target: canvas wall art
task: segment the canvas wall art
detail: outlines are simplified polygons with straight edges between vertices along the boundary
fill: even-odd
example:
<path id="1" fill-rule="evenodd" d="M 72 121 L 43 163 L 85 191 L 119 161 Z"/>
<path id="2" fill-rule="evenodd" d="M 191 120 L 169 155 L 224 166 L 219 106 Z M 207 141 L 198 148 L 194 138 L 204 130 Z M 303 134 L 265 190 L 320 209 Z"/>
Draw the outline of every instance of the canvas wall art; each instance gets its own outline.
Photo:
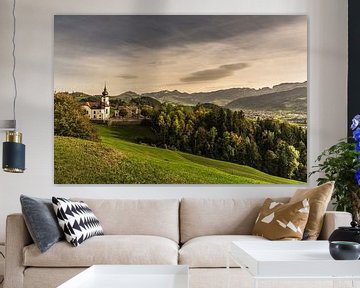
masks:
<path id="1" fill-rule="evenodd" d="M 157 15 L 88 15 L 56 15 L 54 21 L 54 183 L 59 184 L 299 184 L 307 182 L 307 16 L 297 15 Z"/>

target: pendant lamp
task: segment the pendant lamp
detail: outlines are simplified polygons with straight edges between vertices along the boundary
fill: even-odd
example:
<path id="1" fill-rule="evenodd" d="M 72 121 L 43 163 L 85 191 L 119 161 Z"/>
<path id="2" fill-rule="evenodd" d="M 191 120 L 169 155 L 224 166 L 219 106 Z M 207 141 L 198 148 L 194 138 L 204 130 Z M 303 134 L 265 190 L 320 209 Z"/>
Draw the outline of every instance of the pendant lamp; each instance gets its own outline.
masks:
<path id="1" fill-rule="evenodd" d="M 12 52 L 13 62 L 12 76 L 14 87 L 13 112 L 13 120 L 6 120 L 0 121 L 0 129 L 6 131 L 6 139 L 3 143 L 3 156 L 2 167 L 5 172 L 18 173 L 23 173 L 25 169 L 25 146 L 22 142 L 22 133 L 17 131 L 16 120 L 16 108 L 17 90 L 17 86 L 15 74 L 16 64 L 15 50 L 16 46 L 15 44 L 16 28 L 16 17 L 15 12 L 16 4 L 16 0 L 13 0 L 12 14 L 13 18 Z"/>

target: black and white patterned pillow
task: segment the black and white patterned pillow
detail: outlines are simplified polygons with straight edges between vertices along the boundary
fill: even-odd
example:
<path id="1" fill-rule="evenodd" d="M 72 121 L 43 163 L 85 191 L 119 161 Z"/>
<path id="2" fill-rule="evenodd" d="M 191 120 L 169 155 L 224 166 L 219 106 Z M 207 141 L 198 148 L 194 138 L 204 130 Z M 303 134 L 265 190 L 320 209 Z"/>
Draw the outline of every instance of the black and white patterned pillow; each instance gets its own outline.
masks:
<path id="1" fill-rule="evenodd" d="M 87 204 L 81 201 L 79 202 L 72 201 L 68 199 L 56 197 L 52 197 L 52 201 L 56 216 L 58 220 L 60 226 L 63 230 L 67 241 L 75 246 L 78 246 L 87 239 L 99 235 L 104 235 L 103 230 L 101 226 L 99 221 L 94 214 Z"/>

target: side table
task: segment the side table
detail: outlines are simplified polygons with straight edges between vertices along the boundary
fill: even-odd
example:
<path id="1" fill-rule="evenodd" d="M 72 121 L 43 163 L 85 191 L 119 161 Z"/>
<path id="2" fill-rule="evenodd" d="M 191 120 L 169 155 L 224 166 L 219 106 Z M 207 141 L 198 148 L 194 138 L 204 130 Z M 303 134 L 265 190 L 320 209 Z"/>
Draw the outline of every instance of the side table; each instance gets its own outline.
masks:
<path id="1" fill-rule="evenodd" d="M 227 268 L 229 272 L 229 263 L 232 258 L 242 269 L 246 270 L 249 277 L 249 282 L 248 287 L 259 288 L 261 283 L 266 287 L 284 287 L 301 288 L 305 287 L 309 288 L 332 287 L 360 288 L 360 260 L 352 260 L 336 261 L 331 258 L 328 248 L 328 241 L 289 241 L 241 242 L 232 242 L 230 250 Z M 271 286 L 269 282 L 276 283 Z M 228 288 L 230 284 L 228 280 Z"/>
<path id="2" fill-rule="evenodd" d="M 185 265 L 94 265 L 57 287 L 60 288 L 96 288 L 100 287 L 113 288 L 145 288 L 189 288 L 189 268 Z"/>

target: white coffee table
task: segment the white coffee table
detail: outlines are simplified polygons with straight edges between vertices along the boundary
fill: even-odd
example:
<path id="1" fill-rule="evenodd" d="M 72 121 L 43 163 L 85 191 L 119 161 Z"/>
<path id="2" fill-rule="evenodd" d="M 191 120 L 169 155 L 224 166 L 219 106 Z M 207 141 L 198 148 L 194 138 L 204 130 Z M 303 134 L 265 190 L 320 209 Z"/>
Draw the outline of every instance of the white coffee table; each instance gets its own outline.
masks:
<path id="1" fill-rule="evenodd" d="M 188 266 L 182 265 L 94 265 L 57 287 L 60 288 L 125 288 L 189 288 Z"/>
<path id="2" fill-rule="evenodd" d="M 231 257 L 241 268 L 247 271 L 252 280 L 253 287 L 258 287 L 260 280 L 332 280 L 333 285 L 340 280 L 350 280 L 350 287 L 360 287 L 360 260 L 355 260 L 337 261 L 332 258 L 329 252 L 329 245 L 328 241 L 269 241 L 259 242 L 249 241 L 232 242 L 230 250 L 228 264 Z"/>

